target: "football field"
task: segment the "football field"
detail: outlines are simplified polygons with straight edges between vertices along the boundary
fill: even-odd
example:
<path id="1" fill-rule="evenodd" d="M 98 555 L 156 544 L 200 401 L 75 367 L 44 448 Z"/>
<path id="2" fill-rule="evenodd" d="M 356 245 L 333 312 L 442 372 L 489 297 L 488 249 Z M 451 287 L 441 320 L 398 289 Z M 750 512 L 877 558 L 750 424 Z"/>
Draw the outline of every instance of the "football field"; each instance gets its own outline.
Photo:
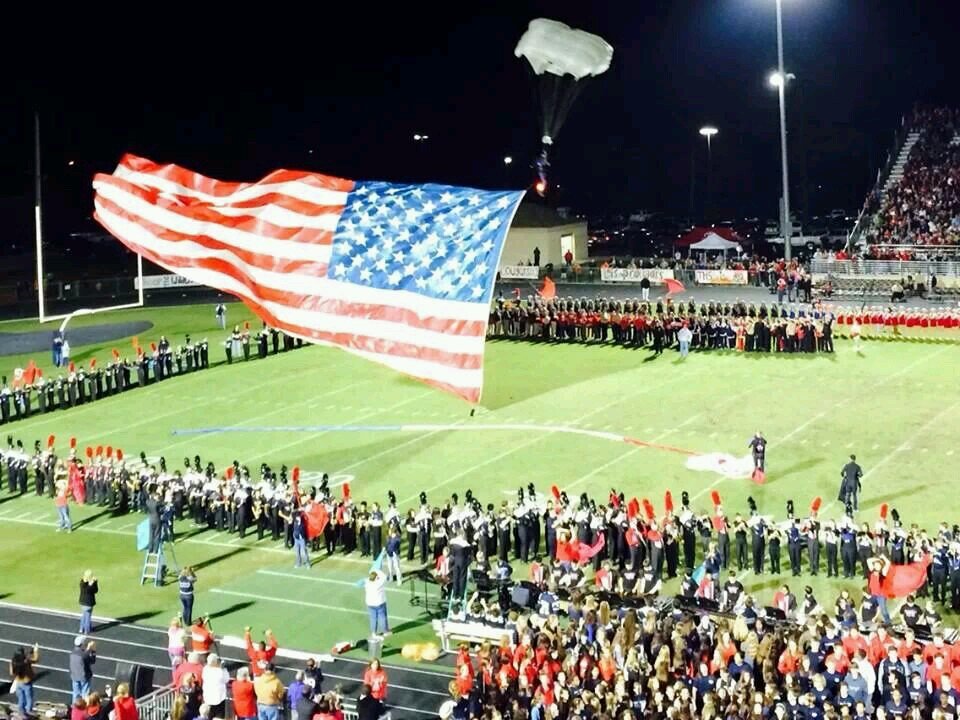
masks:
<path id="1" fill-rule="evenodd" d="M 302 467 L 306 484 L 326 471 L 334 484 L 349 482 L 355 499 L 386 503 L 388 490 L 396 492 L 402 512 L 415 505 L 422 490 L 433 505 L 469 489 L 484 504 L 516 499 L 517 489 L 532 483 L 543 493 L 554 483 L 573 497 L 584 491 L 603 502 L 612 488 L 651 502 L 661 512 L 665 490 L 688 492 L 695 510 L 708 511 L 710 489 L 719 491 L 728 514 L 748 511 L 747 496 L 754 497 L 761 513 L 783 519 L 788 498 L 803 516 L 815 496 L 823 497 L 822 517 L 839 517 L 844 509 L 836 501 L 841 466 L 854 451 L 865 472 L 860 518 L 873 524 L 881 502 L 897 509 L 904 523 L 933 529 L 941 520 L 956 521 L 954 469 L 960 416 L 960 344 L 916 341 L 867 342 L 862 356 L 838 339 L 835 355 L 698 353 L 681 362 L 675 352 L 654 359 L 648 351 L 616 347 L 492 341 L 487 344 L 484 398 L 476 413 L 458 399 L 332 348 L 312 347 L 199 372 L 66 411 L 35 416 L 2 428 L 28 448 L 56 433 L 61 451 L 73 435 L 81 446 L 112 445 L 133 459 L 142 451 L 152 458 L 165 457 L 171 471 L 196 454 L 222 468 L 236 459 L 256 473 L 261 463 Z M 327 652 L 333 643 L 366 635 L 367 616 L 358 582 L 370 563 L 359 555 L 315 556 L 310 570 L 293 570 L 293 553 L 272 542 L 196 528 L 187 520 L 178 524 L 177 561 L 199 568 L 197 611 L 212 614 L 217 632 L 240 635 L 244 626 L 271 627 L 286 647 Z M 75 611 L 77 577 L 88 566 L 100 577 L 99 614 L 165 626 L 178 608 L 176 588 L 138 585 L 143 556 L 135 551 L 134 530 L 140 515 L 118 516 L 103 507 L 72 507 L 76 530 L 69 535 L 55 533 L 56 512 L 49 498 L 8 496 L 5 485 L 0 494 L 0 594 L 6 601 Z M 185 332 L 211 339 L 211 361 L 222 360 L 224 333 L 214 328 L 211 306 L 126 311 L 79 319 L 87 324 L 149 319 L 155 328 L 140 337 L 143 345 L 165 333 L 176 346 Z M 769 441 L 766 485 L 687 467 L 689 458 L 714 453 L 743 456 L 755 430 L 762 430 Z M 396 659 L 404 642 L 430 638 L 429 622 L 404 585 L 387 593 L 394 636 L 388 639 L 384 655 Z M 94 356 L 106 363 L 111 347 L 130 348 L 129 338 L 74 350 L 78 365 Z M 764 600 L 784 578 L 749 575 L 742 582 Z M 6 374 L 32 356 L 51 378 L 48 353 L 0 358 Z M 813 585 L 822 603 L 830 603 L 842 583 L 821 577 Z M 0 324 L 0 333 L 37 329 L 29 323 Z M 231 304 L 229 323 L 243 322 L 245 310 Z"/>

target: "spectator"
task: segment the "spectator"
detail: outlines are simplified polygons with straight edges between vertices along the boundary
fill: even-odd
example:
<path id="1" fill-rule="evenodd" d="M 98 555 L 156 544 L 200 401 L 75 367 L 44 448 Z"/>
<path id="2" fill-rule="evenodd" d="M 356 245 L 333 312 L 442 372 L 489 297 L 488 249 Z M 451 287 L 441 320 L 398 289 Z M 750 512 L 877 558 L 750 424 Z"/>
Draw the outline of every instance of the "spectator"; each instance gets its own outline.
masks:
<path id="1" fill-rule="evenodd" d="M 376 637 L 382 626 L 383 635 L 389 635 L 390 631 L 387 610 L 385 589 L 386 581 L 386 575 L 380 570 L 373 570 L 365 582 L 365 600 L 368 610 L 371 636 Z"/>
<path id="2" fill-rule="evenodd" d="M 212 647 L 215 640 L 213 633 L 208 627 L 206 618 L 199 617 L 190 629 L 192 645 L 192 649 L 198 656 L 198 662 L 203 662 Z"/>
<path id="3" fill-rule="evenodd" d="M 79 604 L 82 610 L 79 633 L 85 635 L 92 633 L 92 613 L 96 603 L 96 597 L 99 590 L 98 582 L 92 571 L 88 569 L 84 572 L 80 582 L 79 591 Z"/>
<path id="4" fill-rule="evenodd" d="M 377 720 L 386 713 L 385 707 L 382 701 L 373 696 L 371 687 L 366 683 L 361 687 L 360 696 L 357 702 L 357 712 L 358 720 Z"/>
<path id="5" fill-rule="evenodd" d="M 84 698 L 90 693 L 93 674 L 93 666 L 96 661 L 96 646 L 94 641 L 85 642 L 83 637 L 77 636 L 74 641 L 74 647 L 71 653 L 69 661 L 72 690 L 72 703 L 80 698 Z"/>
<path id="6" fill-rule="evenodd" d="M 226 718 L 227 685 L 230 679 L 229 674 L 222 666 L 219 656 L 213 653 L 207 657 L 206 665 L 202 671 L 201 677 L 203 702 L 209 707 L 209 717 L 214 718 Z"/>
<path id="7" fill-rule="evenodd" d="M 312 689 L 314 695 L 319 695 L 322 691 L 324 676 L 320 665 L 315 658 L 311 657 L 307 659 L 306 664 L 304 681 L 307 686 Z"/>
<path id="8" fill-rule="evenodd" d="M 251 664 L 251 672 L 255 678 L 265 670 L 266 666 L 272 663 L 277 651 L 277 642 L 271 630 L 267 629 L 264 634 L 267 641 L 258 641 L 255 645 L 252 641 L 251 632 L 251 627 L 246 627 L 244 637 L 246 647 L 246 651 Z"/>
<path id="9" fill-rule="evenodd" d="M 79 697 L 73 701 L 70 713 L 70 720 L 86 720 L 86 697 Z"/>
<path id="10" fill-rule="evenodd" d="M 297 671 L 293 682 L 291 682 L 287 689 L 287 702 L 290 710 L 291 720 L 298 720 L 299 716 L 297 708 L 302 697 L 307 688 L 304 682 L 305 675 L 304 671 Z"/>
<path id="11" fill-rule="evenodd" d="M 373 659 L 364 673 L 363 680 L 364 684 L 369 687 L 371 696 L 376 700 L 381 701 L 385 700 L 387 689 L 387 676 L 378 659 Z"/>
<path id="12" fill-rule="evenodd" d="M 192 675 L 196 678 L 200 677 L 204 667 L 201 661 L 201 655 L 196 652 L 191 652 L 187 657 L 187 661 L 179 664 L 173 669 L 173 684 L 179 687 L 182 683 L 184 676 L 188 675 Z"/>
<path id="13" fill-rule="evenodd" d="M 116 694 L 113 703 L 113 711 L 111 715 L 112 720 L 139 720 L 139 714 L 135 699 L 130 694 L 129 684 L 125 683 L 120 683 L 116 689 Z"/>
<path id="14" fill-rule="evenodd" d="M 12 690 L 15 694 L 17 699 L 17 707 L 22 714 L 27 715 L 32 713 L 34 702 L 34 691 L 33 684 L 35 677 L 34 663 L 39 662 L 39 646 L 35 644 L 29 656 L 23 647 L 19 647 L 14 653 L 11 660 L 9 669 L 12 680 Z"/>
<path id="15" fill-rule="evenodd" d="M 254 679 L 254 689 L 257 701 L 257 714 L 258 720 L 280 720 L 285 696 L 285 688 L 275 673 L 273 663 L 267 662 L 262 668 L 261 673 Z"/>
<path id="16" fill-rule="evenodd" d="M 183 627 L 178 616 L 172 619 L 167 631 L 168 639 L 167 647 L 168 651 L 168 656 L 171 663 L 171 668 L 175 668 L 184 661 L 185 651 L 186 632 Z"/>
<path id="17" fill-rule="evenodd" d="M 236 678 L 231 685 L 231 690 L 234 712 L 237 720 L 252 720 L 257 717 L 257 702 L 253 682 L 251 682 L 249 670 L 245 667 L 237 669 Z"/>

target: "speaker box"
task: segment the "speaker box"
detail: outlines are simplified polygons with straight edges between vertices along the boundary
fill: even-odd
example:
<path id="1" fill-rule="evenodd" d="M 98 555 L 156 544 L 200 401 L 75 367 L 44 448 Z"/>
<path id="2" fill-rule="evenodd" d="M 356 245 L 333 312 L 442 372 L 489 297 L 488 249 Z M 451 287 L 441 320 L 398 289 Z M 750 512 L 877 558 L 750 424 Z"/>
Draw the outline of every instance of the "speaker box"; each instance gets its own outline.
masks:
<path id="1" fill-rule="evenodd" d="M 140 665 L 123 662 L 118 662 L 116 668 L 116 684 L 125 683 L 129 685 L 131 696 L 138 699 L 152 692 L 153 688 L 154 668 Z"/>

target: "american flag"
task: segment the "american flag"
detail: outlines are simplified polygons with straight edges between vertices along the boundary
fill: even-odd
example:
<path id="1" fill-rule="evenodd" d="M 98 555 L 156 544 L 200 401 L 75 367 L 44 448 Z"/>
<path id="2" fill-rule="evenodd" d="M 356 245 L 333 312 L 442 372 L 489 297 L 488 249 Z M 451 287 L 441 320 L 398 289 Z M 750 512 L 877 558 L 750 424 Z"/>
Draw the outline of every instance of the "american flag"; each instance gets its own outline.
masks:
<path id="1" fill-rule="evenodd" d="M 112 175 L 99 174 L 94 178 L 96 219 L 128 248 L 169 271 L 240 297 L 267 324 L 312 342 L 337 346 L 478 403 L 482 391 L 484 342 L 495 275 L 506 233 L 524 193 L 515 191 L 487 191 L 430 184 L 419 185 L 345 180 L 308 172 L 278 170 L 256 183 L 231 183 L 208 178 L 186 169 L 127 155 Z"/>

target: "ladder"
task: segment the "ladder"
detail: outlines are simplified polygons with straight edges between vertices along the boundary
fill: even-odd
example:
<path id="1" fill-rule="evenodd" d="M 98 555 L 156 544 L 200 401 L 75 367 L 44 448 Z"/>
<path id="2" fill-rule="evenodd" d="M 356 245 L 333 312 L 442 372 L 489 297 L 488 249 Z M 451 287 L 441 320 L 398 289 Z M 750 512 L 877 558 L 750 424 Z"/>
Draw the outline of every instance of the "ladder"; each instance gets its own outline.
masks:
<path id="1" fill-rule="evenodd" d="M 173 543 L 168 541 L 162 541 L 159 545 L 157 552 L 152 552 L 148 549 L 145 553 L 145 558 L 140 581 L 142 586 L 149 580 L 153 580 L 154 586 L 161 587 L 163 584 L 164 576 L 167 569 L 166 564 L 166 556 L 164 550 L 165 546 L 168 546 L 170 557 L 172 561 L 172 568 L 176 574 L 180 569 L 177 563 Z"/>

